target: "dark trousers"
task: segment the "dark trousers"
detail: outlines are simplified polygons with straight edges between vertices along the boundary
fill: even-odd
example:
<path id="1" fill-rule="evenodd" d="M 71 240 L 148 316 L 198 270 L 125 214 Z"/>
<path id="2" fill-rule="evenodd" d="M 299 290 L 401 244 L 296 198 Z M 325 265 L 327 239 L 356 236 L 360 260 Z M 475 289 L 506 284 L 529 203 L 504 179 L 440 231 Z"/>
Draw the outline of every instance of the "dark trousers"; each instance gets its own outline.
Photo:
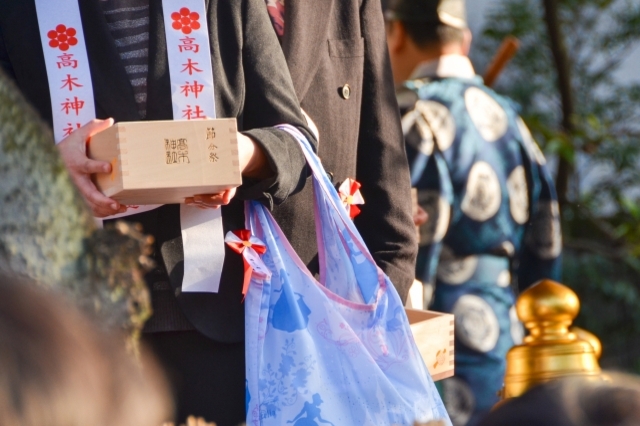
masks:
<path id="1" fill-rule="evenodd" d="M 191 415 L 203 418 L 209 422 L 216 422 L 218 426 L 236 426 L 245 422 L 245 361 L 244 342 L 231 344 L 215 342 L 196 331 L 179 331 L 173 332 L 144 333 L 143 338 L 153 351 L 165 369 L 172 387 L 176 405 L 176 424 L 184 423 L 186 418 Z"/>

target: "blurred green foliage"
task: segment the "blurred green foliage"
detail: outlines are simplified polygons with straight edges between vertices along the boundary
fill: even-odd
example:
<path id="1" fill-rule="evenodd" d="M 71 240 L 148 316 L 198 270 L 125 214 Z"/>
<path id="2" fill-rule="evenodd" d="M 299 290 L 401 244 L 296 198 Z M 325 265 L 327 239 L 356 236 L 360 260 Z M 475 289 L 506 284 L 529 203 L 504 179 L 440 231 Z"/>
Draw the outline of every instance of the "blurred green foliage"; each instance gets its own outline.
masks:
<path id="1" fill-rule="evenodd" d="M 496 90 L 507 95 L 520 105 L 522 116 L 548 157 L 562 157 L 574 166 L 567 196 L 569 202 L 563 207 L 564 261 L 564 282 L 574 288 L 581 298 L 582 308 L 577 324 L 597 334 L 604 343 L 603 366 L 640 372 L 640 286 L 640 83 L 622 83 L 615 77 L 621 63 L 640 42 L 640 3 L 636 0 L 558 0 L 561 23 L 570 63 L 575 115 L 571 118 L 576 130 L 569 135 L 561 130 L 561 103 L 556 81 L 556 72 L 549 47 L 542 0 L 501 0 L 491 9 L 482 32 L 476 34 L 472 58 L 481 70 L 486 66 L 506 36 L 514 34 L 521 42 L 521 48 L 497 82 Z"/>

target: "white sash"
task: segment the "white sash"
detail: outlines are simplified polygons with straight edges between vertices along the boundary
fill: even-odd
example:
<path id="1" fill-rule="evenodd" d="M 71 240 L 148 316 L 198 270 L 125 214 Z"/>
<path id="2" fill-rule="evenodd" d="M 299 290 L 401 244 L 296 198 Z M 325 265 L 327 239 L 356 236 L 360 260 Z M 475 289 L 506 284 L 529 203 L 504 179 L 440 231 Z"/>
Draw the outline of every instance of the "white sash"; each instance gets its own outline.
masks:
<path id="1" fill-rule="evenodd" d="M 35 0 L 37 14 L 51 97 L 55 142 L 59 143 L 74 130 L 96 118 L 92 83 L 78 0 Z M 190 120 L 216 117 L 213 78 L 205 7 L 204 0 L 163 0 L 163 7 L 169 64 L 174 120 Z M 184 276 L 182 286 L 183 292 L 218 292 L 225 253 L 221 209 L 205 210 L 181 204 L 180 213 L 184 254 Z M 106 218 L 111 219 L 136 214 L 155 209 L 158 205 L 148 206 L 134 206 L 125 213 Z"/>
<path id="2" fill-rule="evenodd" d="M 36 0 L 36 7 L 42 45 L 44 53 L 52 106 L 54 137 L 57 144 L 76 129 L 96 118 L 93 89 L 83 30 L 77 1 L 64 1 Z"/>

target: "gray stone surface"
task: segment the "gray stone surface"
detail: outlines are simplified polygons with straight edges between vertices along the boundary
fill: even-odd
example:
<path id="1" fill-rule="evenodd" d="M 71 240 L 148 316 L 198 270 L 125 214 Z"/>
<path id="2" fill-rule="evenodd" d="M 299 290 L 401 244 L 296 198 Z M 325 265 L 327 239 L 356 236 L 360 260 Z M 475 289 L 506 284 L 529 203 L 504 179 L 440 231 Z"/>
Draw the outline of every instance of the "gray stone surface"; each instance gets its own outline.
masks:
<path id="1" fill-rule="evenodd" d="M 149 298 L 142 277 L 147 259 L 144 255 L 151 242 L 134 228 L 121 224 L 108 230 L 98 230 L 90 213 L 69 177 L 55 147 L 51 133 L 24 99 L 11 81 L 0 70 L 0 269 L 31 278 L 42 284 L 56 288 L 65 293 L 85 309 L 98 314 L 102 324 L 111 327 L 123 327 L 134 332 L 139 331 L 150 312 Z"/>

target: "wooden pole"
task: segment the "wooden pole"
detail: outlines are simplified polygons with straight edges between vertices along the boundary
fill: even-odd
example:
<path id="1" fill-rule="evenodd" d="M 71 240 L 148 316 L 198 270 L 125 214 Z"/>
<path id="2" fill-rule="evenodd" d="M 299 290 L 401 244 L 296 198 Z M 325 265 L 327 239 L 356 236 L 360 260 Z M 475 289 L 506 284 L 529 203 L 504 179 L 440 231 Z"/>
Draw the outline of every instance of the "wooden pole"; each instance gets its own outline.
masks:
<path id="1" fill-rule="evenodd" d="M 519 48 L 520 44 L 519 40 L 512 36 L 508 36 L 503 41 L 498 51 L 485 71 L 484 78 L 485 85 L 492 86 L 509 61 L 513 58 Z"/>

